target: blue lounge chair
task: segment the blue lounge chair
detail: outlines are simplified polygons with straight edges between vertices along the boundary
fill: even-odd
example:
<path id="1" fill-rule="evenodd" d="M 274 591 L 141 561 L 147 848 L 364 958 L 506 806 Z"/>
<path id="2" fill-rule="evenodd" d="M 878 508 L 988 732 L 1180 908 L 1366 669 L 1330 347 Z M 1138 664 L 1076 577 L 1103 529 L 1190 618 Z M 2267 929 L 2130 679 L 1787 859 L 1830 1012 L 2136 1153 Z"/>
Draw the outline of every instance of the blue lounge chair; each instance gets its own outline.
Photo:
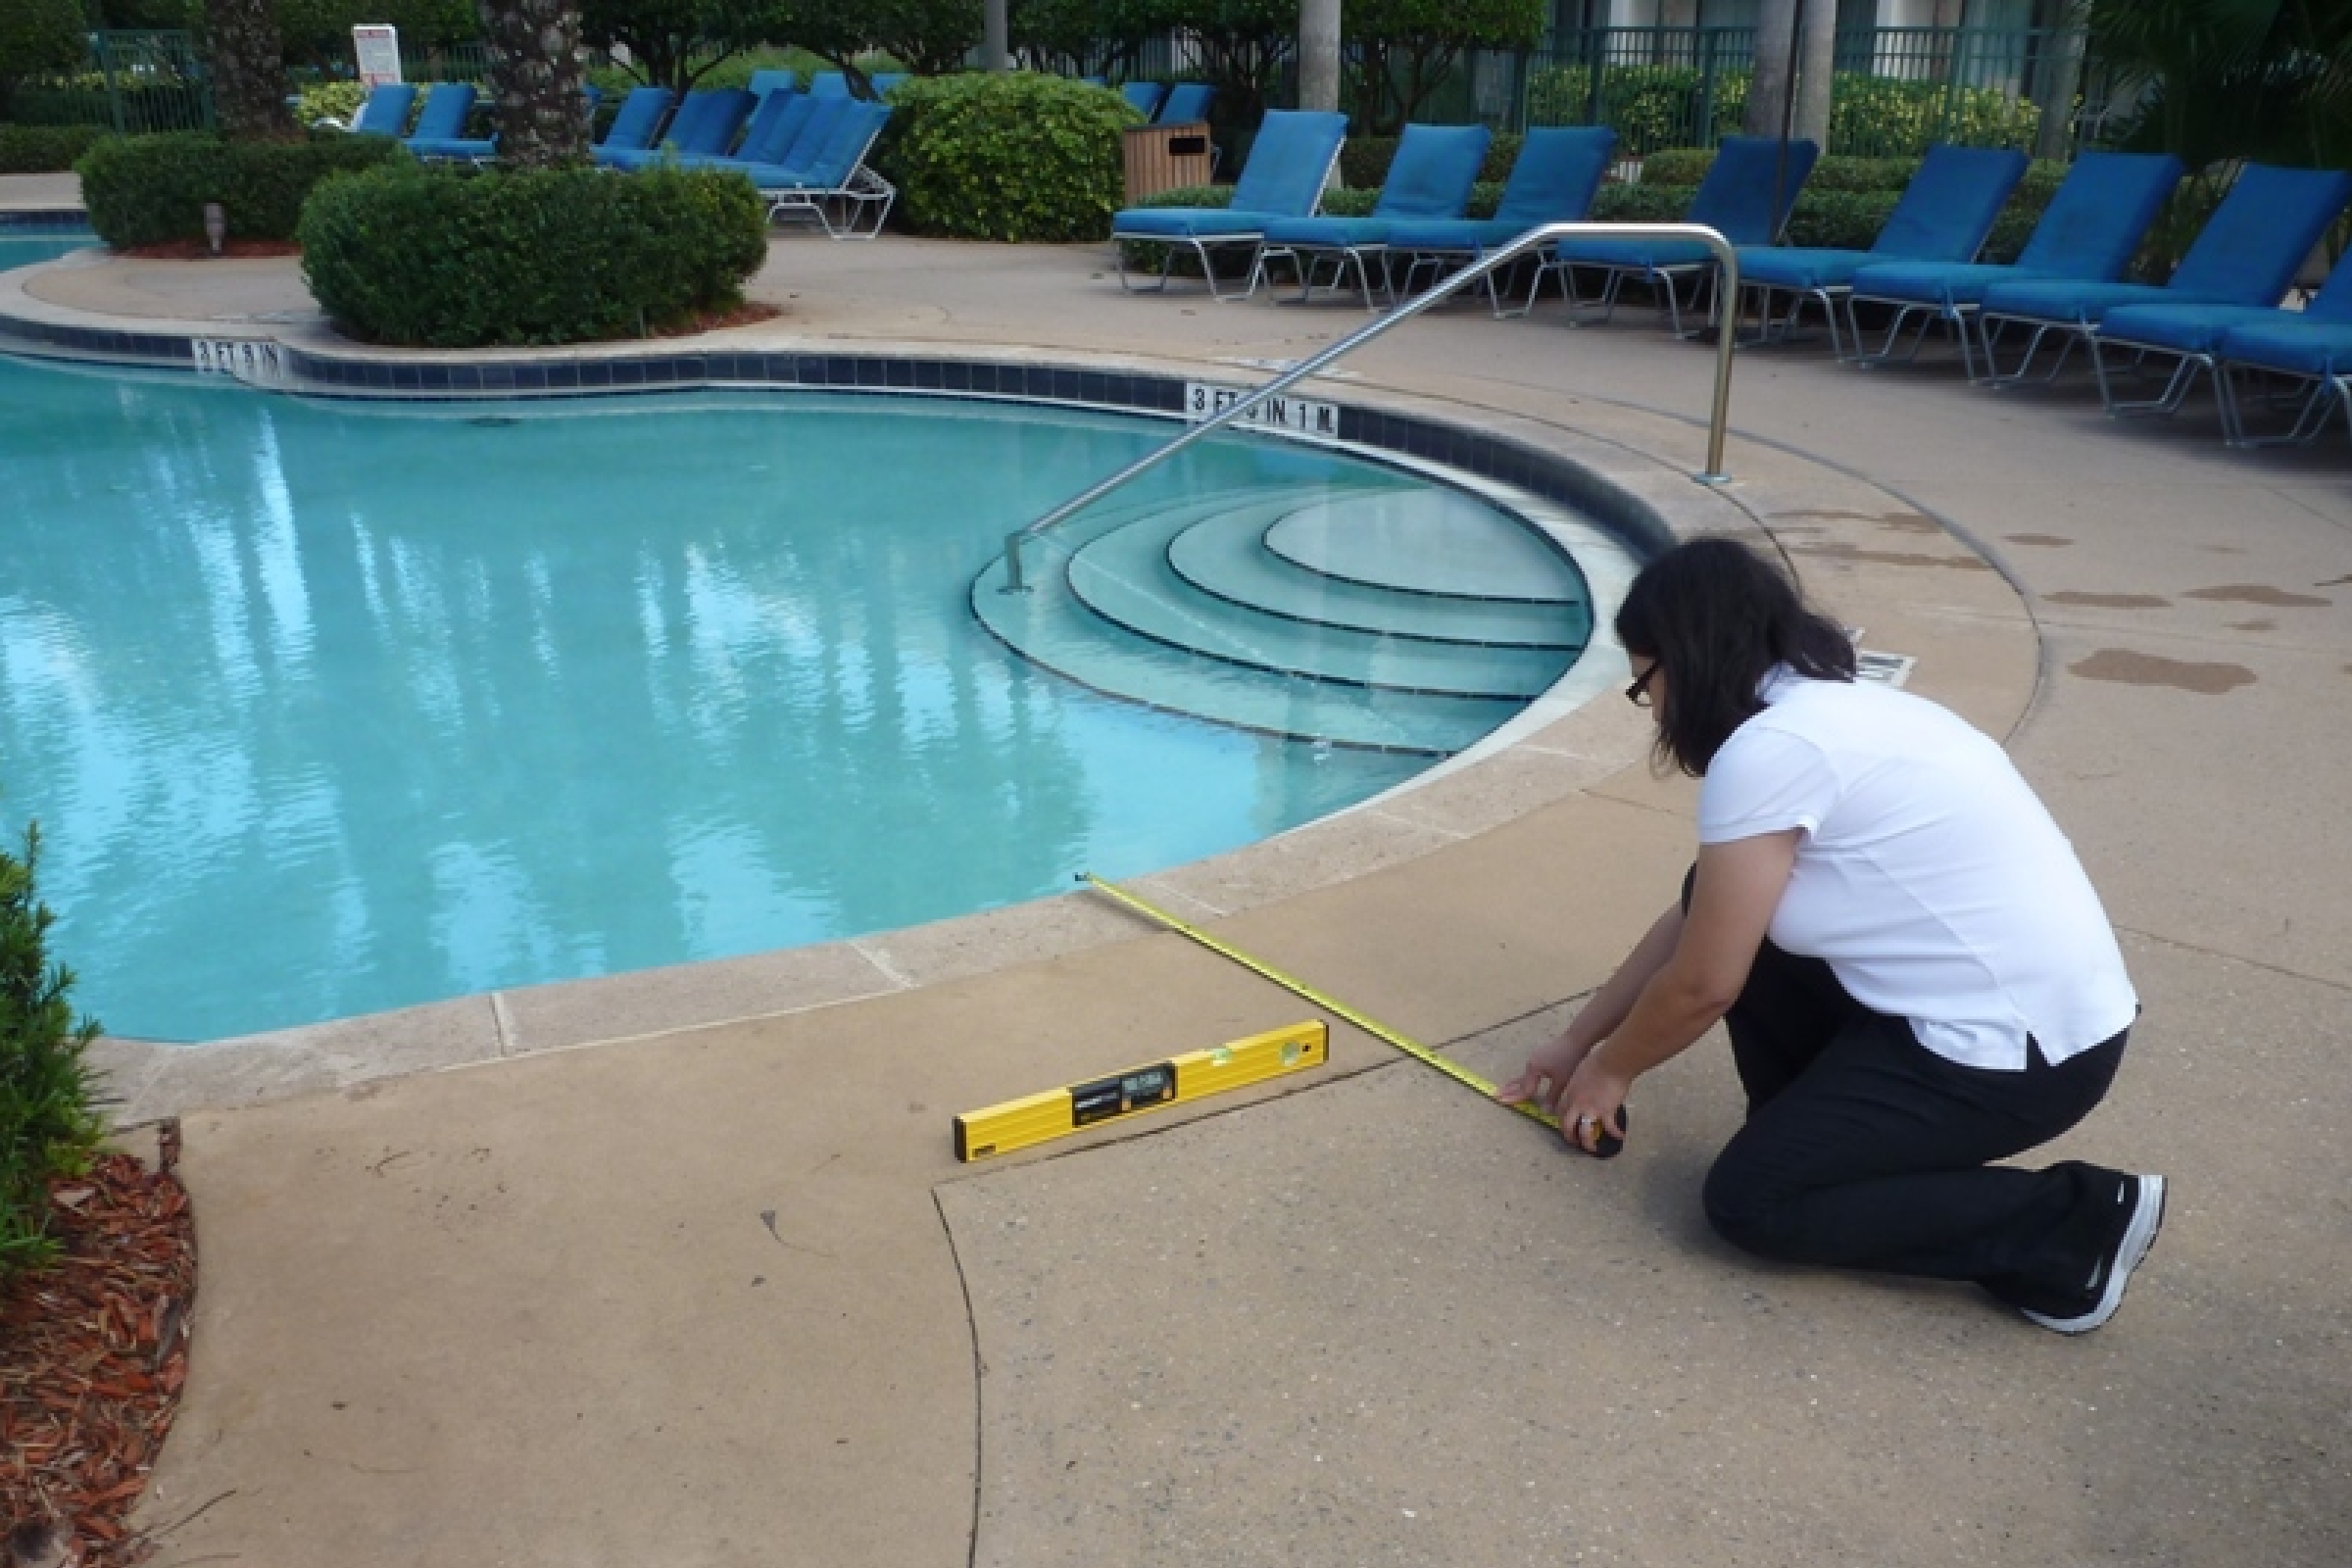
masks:
<path id="1" fill-rule="evenodd" d="M 727 169 L 742 172 L 759 184 L 763 178 L 773 185 L 793 184 L 805 169 L 815 161 L 857 100 L 845 96 L 820 98 L 804 94 L 769 130 L 764 160 L 752 158 L 748 151 L 731 158 L 696 159 L 697 166 Z"/>
<path id="2" fill-rule="evenodd" d="M 1213 297 L 1223 301 L 1247 299 L 1254 286 L 1255 267 L 1250 270 L 1250 286 L 1237 293 L 1219 293 L 1212 252 L 1246 246 L 1254 254 L 1268 221 L 1313 214 L 1346 137 L 1347 116 L 1333 112 L 1268 111 L 1254 140 L 1228 208 L 1132 208 L 1114 214 L 1111 233 L 1122 288 L 1135 289 L 1127 273 L 1124 241 L 1152 242 L 1167 247 L 1153 290 L 1163 289 L 1176 252 L 1186 249 L 1199 258 Z"/>
<path id="3" fill-rule="evenodd" d="M 1552 222 L 1581 220 L 1587 216 L 1614 152 L 1615 133 L 1606 126 L 1543 126 L 1527 130 L 1493 219 L 1402 220 L 1390 224 L 1389 254 L 1409 256 L 1406 286 L 1423 267 L 1444 270 L 1468 265 L 1534 228 Z M 1505 309 L 1494 273 L 1485 279 L 1494 316 L 1525 315 L 1533 301 L 1513 312 Z"/>
<path id="4" fill-rule="evenodd" d="M 2062 181 L 2014 265 L 1910 262 L 1870 264 L 1853 276 L 1848 297 L 1849 322 L 1859 305 L 1876 305 L 1892 311 L 1884 344 L 1876 354 L 1860 356 L 1858 362 L 1871 367 L 1895 361 L 1894 346 L 1913 316 L 1920 317 L 1919 333 L 1901 359 L 1913 359 L 1932 321 L 1946 321 L 1957 339 L 1968 378 L 1978 380 L 1975 343 L 1978 311 L 1989 287 L 2008 280 L 2032 277 L 2104 282 L 2119 278 L 2183 173 L 2181 163 L 2170 155 L 2083 152 Z"/>
<path id="5" fill-rule="evenodd" d="M 355 134 L 370 134 L 397 137 L 402 134 L 416 97 L 416 87 L 404 83 L 383 83 L 372 88 L 348 125 L 339 126 L 331 120 L 320 122 L 323 127 L 344 129 Z"/>
<path id="6" fill-rule="evenodd" d="M 2019 278 L 1987 289 L 1981 313 L 1988 364 L 1996 331 L 2013 323 L 2033 332 L 2016 371 L 1991 376 L 1992 385 L 2012 385 L 2028 379 L 2040 345 L 2051 332 L 2063 338 L 2060 353 L 2043 379 L 2054 378 L 2077 342 L 2088 341 L 2110 310 L 2136 304 L 2275 306 L 2283 296 L 2299 268 L 2332 219 L 2352 198 L 2352 176 L 2335 171 L 2291 170 L 2251 164 L 2245 167 L 2165 285 Z"/>
<path id="7" fill-rule="evenodd" d="M 813 96 L 821 98 L 832 97 L 852 97 L 846 74 L 838 71 L 812 74 L 808 90 Z"/>
<path id="8" fill-rule="evenodd" d="M 1758 294 L 1763 337 L 1786 338 L 1808 302 L 1819 303 L 1829 326 L 1834 358 L 1847 358 L 1837 318 L 1856 274 L 1871 264 L 1901 261 L 1953 265 L 1973 262 L 2029 164 L 2022 151 L 1936 144 L 1928 152 L 1869 250 L 1818 247 L 1738 246 L 1741 295 Z M 1784 291 L 1792 299 L 1786 318 L 1775 322 L 1773 299 Z"/>
<path id="9" fill-rule="evenodd" d="M 2309 441 L 2324 427 L 2332 407 L 2340 406 L 2352 423 L 2352 251 L 2334 267 L 2327 283 L 2302 312 L 2271 311 L 2267 319 L 2228 327 L 2214 353 L 2226 433 L 2232 445 L 2251 446 Z M 2234 376 L 2241 369 L 2283 375 L 2307 385 L 2311 389 L 2291 429 L 2278 436 L 2249 437 L 2245 431 Z"/>
<path id="10" fill-rule="evenodd" d="M 778 165 L 788 162 L 803 130 L 823 104 L 843 105 L 848 99 L 817 100 L 794 88 L 776 88 L 763 97 L 733 153 L 725 155 L 697 154 L 681 156 L 679 162 L 686 167 L 732 168 L 743 165 Z"/>
<path id="11" fill-rule="evenodd" d="M 1377 309 L 1369 268 L 1372 258 L 1381 263 L 1381 294 L 1395 303 L 1387 263 L 1391 224 L 1401 220 L 1460 220 L 1492 139 L 1484 125 L 1444 126 L 1407 123 L 1372 213 L 1365 218 L 1308 217 L 1276 220 L 1266 223 L 1253 267 L 1252 290 L 1261 276 L 1271 285 L 1270 263 L 1287 258 L 1298 275 L 1301 302 L 1311 297 L 1316 270 L 1327 259 L 1335 265 L 1334 289 L 1343 286 L 1351 266 L 1367 311 Z"/>
<path id="12" fill-rule="evenodd" d="M 744 89 L 726 88 L 689 92 L 657 147 L 637 150 L 599 150 L 596 161 L 608 167 L 633 171 L 661 161 L 724 155 L 753 109 L 754 97 Z"/>
<path id="13" fill-rule="evenodd" d="M 794 70 L 755 70 L 747 84 L 747 90 L 761 98 L 773 91 L 781 89 L 800 90 L 800 78 Z"/>
<path id="14" fill-rule="evenodd" d="M 414 134 L 404 139 L 404 145 L 417 158 L 434 161 L 476 161 L 491 144 L 485 141 L 465 138 L 464 132 L 478 91 L 471 83 L 440 83 L 429 88 Z"/>
<path id="15" fill-rule="evenodd" d="M 1130 81 L 1123 84 L 1120 90 L 1126 101 L 1149 121 L 1153 116 L 1166 92 L 1164 84 L 1149 81 Z"/>
<path id="16" fill-rule="evenodd" d="M 2173 413 L 2180 406 L 2200 370 L 2215 369 L 2221 341 L 2232 328 L 2266 326 L 2286 316 L 2311 323 L 2339 323 L 2352 319 L 2352 262 L 2342 262 L 2307 308 L 2299 313 L 2283 313 L 2271 304 L 2130 304 L 2109 308 L 2088 339 L 2106 412 L 2115 416 Z M 2119 397 L 2109 356 L 2119 351 L 2130 351 L 2142 366 L 2151 355 L 2173 362 L 2165 389 L 2153 398 L 2132 400 Z M 2223 393 L 2225 433 L 2233 439 L 2234 411 Z"/>
<path id="17" fill-rule="evenodd" d="M 593 150 L 593 157 L 601 166 L 614 155 L 625 152 L 640 152 L 650 147 L 674 100 L 674 94 L 667 88 L 648 85 L 631 89 L 602 140 Z"/>
<path id="18" fill-rule="evenodd" d="M 1153 122 L 1163 124 L 1188 124 L 1205 122 L 1216 92 L 1214 85 L 1193 82 L 1180 82 L 1171 86 L 1153 114 Z"/>
<path id="19" fill-rule="evenodd" d="M 814 220 L 831 238 L 872 238 L 881 231 L 896 194 L 895 188 L 864 162 L 892 112 L 890 105 L 872 100 L 848 101 L 830 120 L 830 127 L 806 161 L 782 166 L 746 166 L 745 170 L 769 205 L 770 222 L 791 215 Z M 805 146 L 816 141 L 806 129 L 801 140 Z"/>
<path id="20" fill-rule="evenodd" d="M 1715 228 L 1734 246 L 1770 244 L 1779 237 L 1820 152 L 1814 141 L 1754 137 L 1725 137 L 1683 220 Z M 1602 293 L 1592 301 L 1579 298 L 1571 285 L 1567 291 L 1572 311 L 1599 309 L 1601 321 L 1609 318 L 1624 280 L 1636 276 L 1663 288 L 1673 331 L 1686 336 L 1681 317 L 1680 281 L 1690 277 L 1694 295 L 1716 270 L 1712 253 L 1696 241 L 1594 238 L 1562 242 L 1543 269 L 1570 274 L 1578 269 L 1599 270 L 1606 275 Z"/>
<path id="21" fill-rule="evenodd" d="M 868 78 L 876 100 L 886 99 L 891 91 L 908 78 L 909 73 L 877 73 Z"/>

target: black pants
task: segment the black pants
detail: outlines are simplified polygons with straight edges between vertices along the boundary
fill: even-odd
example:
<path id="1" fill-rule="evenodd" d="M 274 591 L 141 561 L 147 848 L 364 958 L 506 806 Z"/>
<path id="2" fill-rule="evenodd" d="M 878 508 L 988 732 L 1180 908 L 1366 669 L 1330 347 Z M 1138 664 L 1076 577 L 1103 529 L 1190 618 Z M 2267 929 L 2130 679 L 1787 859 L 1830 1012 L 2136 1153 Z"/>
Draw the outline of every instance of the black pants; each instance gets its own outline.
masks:
<path id="1" fill-rule="evenodd" d="M 2024 1071 L 1985 1069 L 1954 1063 L 1920 1045 L 1906 1021 L 1875 1013 L 1854 1001 L 1822 960 L 1791 956 L 1767 942 L 1726 1022 L 1749 1105 L 1748 1120 L 1720 1154 L 1704 1186 L 1706 1215 L 1721 1235 L 1742 1249 L 1774 1259 L 1978 1282 L 2010 1304 L 2055 1311 L 2077 1305 L 2118 1232 L 2121 1173 L 2072 1161 L 2037 1171 L 1987 1164 L 2045 1143 L 2078 1123 L 2104 1096 L 2119 1066 L 2128 1031 L 2053 1066 L 2031 1044 Z"/>

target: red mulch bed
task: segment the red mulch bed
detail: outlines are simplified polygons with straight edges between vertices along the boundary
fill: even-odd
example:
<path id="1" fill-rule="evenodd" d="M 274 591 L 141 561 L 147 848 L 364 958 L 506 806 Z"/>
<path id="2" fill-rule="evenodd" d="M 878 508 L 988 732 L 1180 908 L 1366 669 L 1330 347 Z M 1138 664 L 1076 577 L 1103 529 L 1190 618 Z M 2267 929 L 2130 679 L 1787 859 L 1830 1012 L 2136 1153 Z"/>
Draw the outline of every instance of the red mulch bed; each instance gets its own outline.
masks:
<path id="1" fill-rule="evenodd" d="M 158 1544 L 125 1524 L 175 1415 L 187 1367 L 189 1311 L 195 1288 L 194 1229 L 188 1195 L 171 1169 L 177 1157 L 178 1126 L 167 1122 L 160 1143 L 164 1170 L 153 1173 L 127 1153 L 105 1154 L 87 1176 L 52 1184 L 52 1230 L 65 1249 L 56 1267 L 20 1277 L 0 1292 L 0 1523 L 16 1533 L 50 1522 L 70 1530 L 84 1568 L 119 1568 L 146 1560 Z M 0 1546 L 0 1560 L 29 1544 L 19 1534 Z"/>
<path id="2" fill-rule="evenodd" d="M 208 242 L 202 239 L 172 241 L 122 248 L 117 254 L 145 259 L 199 260 L 210 259 L 212 254 Z M 300 255 L 300 246 L 289 240 L 232 238 L 224 240 L 221 255 L 227 258 L 282 257 Z"/>

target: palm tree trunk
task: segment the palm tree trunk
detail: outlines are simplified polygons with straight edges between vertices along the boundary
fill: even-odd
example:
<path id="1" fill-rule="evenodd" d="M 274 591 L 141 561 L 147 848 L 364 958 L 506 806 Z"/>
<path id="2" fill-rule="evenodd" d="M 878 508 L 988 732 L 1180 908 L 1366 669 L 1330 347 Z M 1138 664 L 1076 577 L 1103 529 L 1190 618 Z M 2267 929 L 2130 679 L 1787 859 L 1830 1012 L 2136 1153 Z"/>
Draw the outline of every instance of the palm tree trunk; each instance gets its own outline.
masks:
<path id="1" fill-rule="evenodd" d="M 1750 136 L 1777 137 L 1783 133 L 1788 107 L 1791 32 L 1797 18 L 1798 0 L 1762 0 L 1757 21 L 1753 69 L 1743 116 L 1743 131 Z"/>
<path id="2" fill-rule="evenodd" d="M 205 0 L 205 14 L 217 118 L 222 130 L 231 137 L 248 139 L 292 135 L 296 129 L 286 100 L 290 91 L 283 65 L 281 36 L 272 0 Z"/>
<path id="3" fill-rule="evenodd" d="M 480 0 L 480 11 L 492 60 L 491 81 L 502 161 L 512 167 L 542 168 L 581 162 L 587 157 L 587 122 L 581 95 L 582 75 L 578 59 L 579 20 L 574 0 Z"/>

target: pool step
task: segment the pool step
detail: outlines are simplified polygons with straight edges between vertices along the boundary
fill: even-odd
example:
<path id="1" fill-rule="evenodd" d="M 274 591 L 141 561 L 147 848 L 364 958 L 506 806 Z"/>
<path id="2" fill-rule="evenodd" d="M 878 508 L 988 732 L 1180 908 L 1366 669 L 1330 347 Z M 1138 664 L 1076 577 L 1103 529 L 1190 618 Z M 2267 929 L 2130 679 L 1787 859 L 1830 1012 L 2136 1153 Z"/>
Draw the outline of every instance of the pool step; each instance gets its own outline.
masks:
<path id="1" fill-rule="evenodd" d="M 1582 649 L 1592 620 L 1581 574 L 1518 522 L 1465 496 L 1374 483 L 1340 491 L 1254 487 L 1102 508 L 1030 544 L 1022 558 L 1028 593 L 1006 594 L 1002 559 L 972 583 L 972 611 L 991 631 L 1032 662 L 1107 695 L 1248 729 L 1328 744 L 1446 755 L 1470 745 L 1558 679 Z"/>

